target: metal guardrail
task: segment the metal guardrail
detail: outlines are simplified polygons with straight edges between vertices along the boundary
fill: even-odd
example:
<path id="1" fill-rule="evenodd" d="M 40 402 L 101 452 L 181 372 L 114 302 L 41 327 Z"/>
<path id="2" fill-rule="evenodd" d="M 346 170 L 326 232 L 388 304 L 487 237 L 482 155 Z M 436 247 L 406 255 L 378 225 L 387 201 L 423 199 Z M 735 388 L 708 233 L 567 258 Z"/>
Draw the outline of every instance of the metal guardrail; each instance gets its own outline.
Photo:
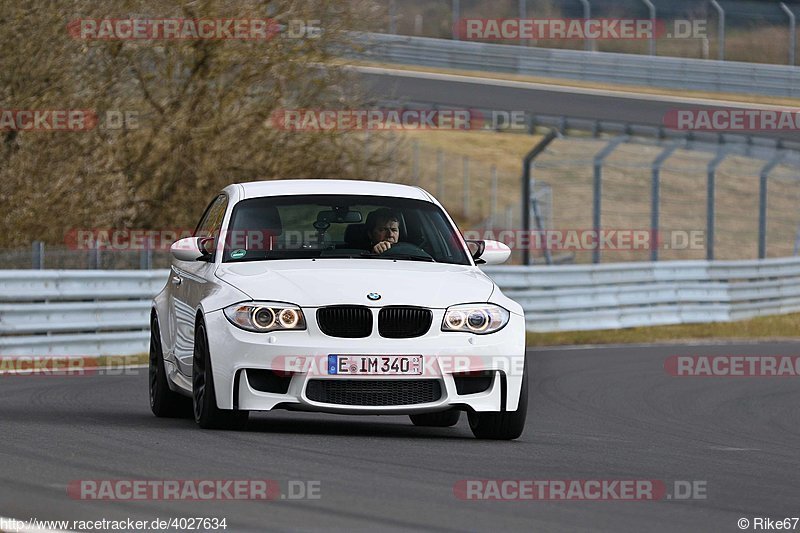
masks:
<path id="1" fill-rule="evenodd" d="M 690 323 L 725 322 L 759 316 L 800 311 L 800 258 L 772 259 L 740 261 L 667 261 L 663 262 L 519 267 L 496 267 L 484 269 L 508 296 L 519 302 L 525 310 L 528 329 L 539 332 L 621 328 L 628 327 Z"/>
<path id="2" fill-rule="evenodd" d="M 146 352 L 148 343 L 150 300 L 166 283 L 168 270 L 135 271 L 127 270 L 8 270 L 0 272 L 0 355 L 124 355 Z"/>
<path id="3" fill-rule="evenodd" d="M 550 77 L 677 89 L 790 97 L 800 97 L 800 66 L 776 65 L 600 52 L 552 49 L 373 33 L 355 34 L 356 41 L 362 45 L 362 50 L 348 55 L 365 60 L 445 68 L 499 72 L 541 77 Z"/>
<path id="4" fill-rule="evenodd" d="M 619 328 L 637 326 L 733 321 L 757 316 L 800 311 L 800 257 L 742 261 L 671 261 L 652 263 L 631 263 L 519 267 L 513 266 L 488 267 L 483 270 L 494 279 L 505 293 L 523 306 L 529 331 L 559 331 Z M 150 299 L 162 288 L 169 271 L 28 271 L 0 271 L 0 355 L 119 355 L 141 353 L 147 351 Z"/>

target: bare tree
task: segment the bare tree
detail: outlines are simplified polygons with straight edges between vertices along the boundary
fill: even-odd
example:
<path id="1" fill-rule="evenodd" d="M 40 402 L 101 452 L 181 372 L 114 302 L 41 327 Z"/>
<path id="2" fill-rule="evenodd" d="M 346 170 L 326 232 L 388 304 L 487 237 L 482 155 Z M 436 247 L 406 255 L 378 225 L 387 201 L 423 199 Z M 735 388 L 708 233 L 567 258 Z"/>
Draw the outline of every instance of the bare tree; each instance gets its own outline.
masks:
<path id="1" fill-rule="evenodd" d="M 70 227 L 127 227 L 148 228 L 192 226 L 212 194 L 229 182 L 294 177 L 363 177 L 383 162 L 368 159 L 358 131 L 294 132 L 274 127 L 269 120 L 276 108 L 347 108 L 367 105 L 334 59 L 331 51 L 351 45 L 345 30 L 357 29 L 381 11 L 368 1 L 304 0 L 257 1 L 253 0 L 208 0 L 177 2 L 109 1 L 105 2 L 35 0 L 5 5 L 0 17 L 0 87 L 3 109 L 92 109 L 100 120 L 96 127 L 85 131 L 0 131 L 0 247 L 27 244 L 32 238 L 58 243 Z M 282 28 L 270 39 L 186 39 L 134 40 L 88 39 L 70 34 L 71 22 L 80 19 L 272 19 Z M 309 24 L 305 34 L 299 21 Z"/>

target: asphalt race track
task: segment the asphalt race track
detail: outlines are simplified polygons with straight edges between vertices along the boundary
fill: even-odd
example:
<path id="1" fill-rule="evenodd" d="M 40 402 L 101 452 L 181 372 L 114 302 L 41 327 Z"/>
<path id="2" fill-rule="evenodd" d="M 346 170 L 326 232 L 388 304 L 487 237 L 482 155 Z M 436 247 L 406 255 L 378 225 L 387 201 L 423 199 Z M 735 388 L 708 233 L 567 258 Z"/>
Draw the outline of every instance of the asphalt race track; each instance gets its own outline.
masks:
<path id="1" fill-rule="evenodd" d="M 554 115 L 653 126 L 661 126 L 668 111 L 676 109 L 729 109 L 728 105 L 702 105 L 695 103 L 695 99 L 678 97 L 661 97 L 654 95 L 640 95 L 624 92 L 583 90 L 574 88 L 490 80 L 473 80 L 462 76 L 396 71 L 384 72 L 380 69 L 360 68 L 353 73 L 360 78 L 369 96 L 377 98 L 455 107 L 510 111 L 515 110 L 525 111 L 533 114 Z M 800 132 L 788 130 L 758 131 L 758 137 L 781 139 L 785 141 L 800 142 Z M 736 107 L 761 108 L 759 104 L 740 104 Z"/>
<path id="2" fill-rule="evenodd" d="M 797 355 L 800 343 L 555 349 L 529 351 L 533 379 L 527 430 L 517 442 L 494 442 L 473 440 L 465 419 L 449 429 L 415 428 L 406 417 L 361 417 L 282 412 L 255 415 L 245 432 L 201 431 L 188 419 L 155 419 L 148 408 L 146 368 L 122 374 L 76 377 L 0 376 L 2 444 L 0 448 L 0 516 L 22 519 L 153 519 L 197 516 L 227 518 L 228 531 L 380 529 L 559 531 L 737 531 L 738 518 L 768 517 L 774 519 L 800 516 L 800 459 L 796 450 L 800 439 L 800 379 L 789 377 L 755 378 L 672 377 L 664 371 L 664 360 L 671 355 Z M 320 481 L 320 499 L 308 500 L 179 502 L 171 501 L 84 501 L 67 496 L 68 482 L 88 479 L 259 479 Z M 454 496 L 454 483 L 467 479 L 663 479 L 670 492 L 676 480 L 705 483 L 705 499 L 644 501 L 465 501 Z"/>

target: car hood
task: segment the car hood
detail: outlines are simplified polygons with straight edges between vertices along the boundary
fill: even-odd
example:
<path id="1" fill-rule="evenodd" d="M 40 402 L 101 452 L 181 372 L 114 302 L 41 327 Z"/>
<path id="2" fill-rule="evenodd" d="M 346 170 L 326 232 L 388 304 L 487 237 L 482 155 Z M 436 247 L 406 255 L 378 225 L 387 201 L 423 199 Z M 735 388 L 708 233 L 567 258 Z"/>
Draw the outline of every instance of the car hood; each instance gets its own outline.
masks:
<path id="1" fill-rule="evenodd" d="M 216 276 L 255 299 L 293 303 L 303 307 L 316 307 L 339 304 L 382 306 L 389 305 L 412 305 L 433 308 L 444 308 L 458 303 L 487 302 L 494 289 L 494 283 L 483 273 L 474 267 L 448 264 L 374 259 L 325 259 L 321 260 L 279 260 L 221 264 Z M 370 292 L 381 295 L 380 300 L 372 301 L 366 297 Z"/>

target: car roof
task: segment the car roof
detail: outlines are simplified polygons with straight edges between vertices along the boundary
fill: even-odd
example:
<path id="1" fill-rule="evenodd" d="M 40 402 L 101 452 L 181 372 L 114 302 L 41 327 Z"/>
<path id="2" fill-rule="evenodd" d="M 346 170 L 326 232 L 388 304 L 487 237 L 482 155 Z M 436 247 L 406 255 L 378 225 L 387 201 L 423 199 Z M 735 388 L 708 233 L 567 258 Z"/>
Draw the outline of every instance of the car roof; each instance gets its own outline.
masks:
<path id="1" fill-rule="evenodd" d="M 356 180 L 310 179 L 279 179 L 277 180 L 247 182 L 238 184 L 243 192 L 242 199 L 270 196 L 322 194 L 338 194 L 387 196 L 432 201 L 429 196 L 422 188 L 394 183 Z"/>

